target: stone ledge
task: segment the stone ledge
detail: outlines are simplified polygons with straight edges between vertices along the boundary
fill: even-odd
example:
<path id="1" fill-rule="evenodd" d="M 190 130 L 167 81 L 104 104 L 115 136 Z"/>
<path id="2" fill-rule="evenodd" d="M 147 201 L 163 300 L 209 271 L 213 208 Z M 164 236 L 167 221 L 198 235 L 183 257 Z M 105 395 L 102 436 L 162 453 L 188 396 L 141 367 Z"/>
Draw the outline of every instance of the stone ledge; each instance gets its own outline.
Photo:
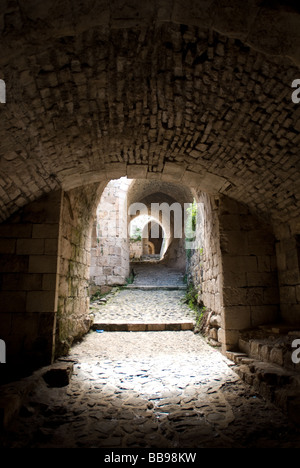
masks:
<path id="1" fill-rule="evenodd" d="M 160 285 L 162 286 L 157 286 L 139 285 L 128 285 L 127 284 L 126 289 L 151 290 L 186 290 L 186 286 L 175 286 L 177 285 L 172 286 L 166 285 L 167 286 Z"/>
<path id="2" fill-rule="evenodd" d="M 226 357 L 234 363 L 233 368 L 238 375 L 248 384 L 254 388 L 261 396 L 281 409 L 290 419 L 295 425 L 300 426 L 300 377 L 298 373 L 284 368 L 278 365 L 267 362 L 259 361 L 250 357 L 245 353 L 237 351 L 226 351 Z"/>
<path id="3" fill-rule="evenodd" d="M 194 330 L 195 325 L 193 322 L 189 322 L 151 323 L 128 323 L 111 322 L 107 323 L 94 323 L 91 330 L 98 331 L 106 331 L 110 332 L 117 331 L 131 332 L 136 331 L 177 331 Z"/>
<path id="4" fill-rule="evenodd" d="M 281 366 L 285 369 L 296 372 L 300 372 L 300 366 L 292 361 L 292 354 L 294 350 L 292 346 L 293 340 L 300 337 L 299 327 L 294 329 L 288 325 L 270 325 L 260 326 L 255 329 L 245 330 L 240 333 L 238 345 L 239 346 L 239 350 L 245 353 L 251 358 L 257 361 L 267 362 L 273 364 Z"/>

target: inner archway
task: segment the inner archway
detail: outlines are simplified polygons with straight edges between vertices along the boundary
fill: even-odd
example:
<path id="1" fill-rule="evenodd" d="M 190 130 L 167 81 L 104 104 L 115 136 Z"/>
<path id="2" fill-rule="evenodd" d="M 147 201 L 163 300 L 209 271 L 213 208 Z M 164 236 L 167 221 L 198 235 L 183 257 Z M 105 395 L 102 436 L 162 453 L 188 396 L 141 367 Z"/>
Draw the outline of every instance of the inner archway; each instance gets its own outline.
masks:
<path id="1" fill-rule="evenodd" d="M 97 209 L 92 232 L 91 269 L 91 287 L 93 292 L 107 290 L 106 286 L 110 287 L 124 284 L 131 273 L 130 260 L 144 258 L 149 254 L 149 248 L 157 261 L 176 267 L 185 272 L 186 265 L 185 228 L 186 210 L 193 198 L 190 188 L 169 182 L 128 179 L 123 177 L 109 182 L 104 189 Z"/>
<path id="2" fill-rule="evenodd" d="M 169 239 L 166 238 L 165 232 L 163 227 L 158 220 L 148 215 L 140 215 L 130 221 L 129 226 L 130 248 L 130 261 L 141 261 L 141 259 L 145 260 L 146 255 L 151 261 L 158 261 L 162 260 L 165 252 L 169 244 Z"/>
<path id="3" fill-rule="evenodd" d="M 157 222 L 150 220 L 145 226 L 143 232 L 144 233 L 143 237 L 148 240 L 148 247 L 149 251 L 147 252 L 145 248 L 145 254 L 158 255 L 161 259 L 163 254 L 162 249 L 165 237 L 164 231 L 161 225 Z"/>

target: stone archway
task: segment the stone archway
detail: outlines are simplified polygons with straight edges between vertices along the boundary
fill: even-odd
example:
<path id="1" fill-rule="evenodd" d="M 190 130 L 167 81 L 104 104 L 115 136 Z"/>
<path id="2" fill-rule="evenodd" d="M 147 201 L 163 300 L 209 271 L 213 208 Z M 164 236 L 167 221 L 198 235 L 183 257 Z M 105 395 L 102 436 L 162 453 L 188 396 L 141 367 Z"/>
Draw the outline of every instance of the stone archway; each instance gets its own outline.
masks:
<path id="1" fill-rule="evenodd" d="M 159 223 L 155 221 L 151 221 L 147 223 L 147 224 L 144 228 L 144 236 L 147 240 L 148 237 L 149 253 L 151 255 L 161 255 L 162 246 L 163 246 L 164 235 L 164 231 L 160 223 Z"/>
<path id="2" fill-rule="evenodd" d="M 101 291 L 102 292 L 107 291 L 113 286 L 124 284 L 130 273 L 129 268 L 129 263 L 130 249 L 128 237 L 127 214 L 127 193 L 133 181 L 124 177 L 109 182 L 103 191 L 97 208 L 92 235 L 92 240 L 90 282 L 90 287 L 93 292 Z"/>
<path id="3" fill-rule="evenodd" d="M 249 7 L 249 3 L 191 2 L 167 2 L 160 0 L 157 4 L 115 3 L 113 9 L 107 4 L 98 11 L 94 3 L 77 1 L 52 7 L 47 1 L 39 5 L 33 0 L 10 4 L 8 15 L 4 4 L 1 11 L 3 45 L 1 59 L 3 77 L 6 83 L 7 103 L 0 109 L 4 124 L 0 130 L 1 174 L 0 225 L 2 266 L 1 279 L 1 325 L 8 348 L 17 361 L 23 354 L 39 363 L 53 359 L 53 340 L 57 341 L 56 353 L 65 352 L 74 338 L 88 329 L 87 302 L 87 276 L 91 222 L 89 215 L 108 181 L 120 177 L 170 182 L 189 187 L 207 202 L 207 239 L 218 240 L 212 251 L 221 260 L 209 267 L 215 278 L 208 277 L 205 267 L 194 274 L 204 275 L 205 293 L 212 310 L 218 302 L 223 315 L 219 338 L 225 348 L 236 346 L 238 330 L 266 319 L 273 320 L 277 313 L 286 323 L 299 323 L 299 269 L 296 240 L 299 233 L 298 143 L 299 139 L 298 109 L 291 99 L 291 84 L 299 72 L 299 11 L 293 2 Z M 216 298 L 216 281 L 223 294 Z"/>
<path id="4" fill-rule="evenodd" d="M 154 242 L 148 241 L 147 240 L 144 244 L 143 255 L 155 255 L 155 247 L 153 243 Z"/>
<path id="5" fill-rule="evenodd" d="M 166 249 L 169 244 L 169 239 L 166 238 L 164 229 L 162 223 L 156 218 L 154 218 L 149 215 L 140 215 L 130 221 L 130 228 L 131 233 L 130 240 L 130 259 L 136 261 L 142 259 L 144 255 L 152 255 L 158 260 L 162 259 Z M 151 233 L 152 226 L 154 229 L 154 239 Z M 135 232 L 131 231 L 135 228 Z"/>
<path id="6" fill-rule="evenodd" d="M 252 214 L 247 207 L 225 196 L 210 195 L 194 190 L 197 200 L 203 204 L 205 214 L 203 221 L 206 242 L 204 252 L 193 253 L 191 273 L 194 281 L 199 287 L 200 296 L 210 313 L 208 320 L 217 315 L 219 320 L 212 319 L 207 331 L 222 345 L 224 350 L 236 347 L 240 330 L 256 324 L 271 322 L 277 320 L 279 299 L 278 295 L 275 247 L 275 241 L 271 228 Z M 22 274 L 22 281 L 29 281 L 33 273 L 42 279 L 50 281 L 48 289 L 37 294 L 32 293 L 32 311 L 36 300 L 48 297 L 57 302 L 58 314 L 47 313 L 49 328 L 44 330 L 44 342 L 48 347 L 48 354 L 41 348 L 43 360 L 66 353 L 73 342 L 88 331 L 90 324 L 88 310 L 89 256 L 90 242 L 94 219 L 93 213 L 96 209 L 104 186 L 94 184 L 42 199 L 27 208 L 22 217 L 29 219 L 27 213 L 40 212 L 41 207 L 52 218 L 44 218 L 42 226 L 40 222 L 41 218 L 31 215 L 31 232 L 39 233 L 39 240 L 43 232 L 49 237 L 50 220 L 54 222 L 52 207 L 54 202 L 58 200 L 57 224 L 51 224 L 51 229 L 57 228 L 59 235 L 52 238 L 58 246 L 59 257 L 54 252 L 42 258 L 50 263 L 37 267 L 33 262 L 38 258 L 35 254 L 27 253 L 30 264 L 30 272 Z M 19 215 L 4 225 L 11 232 L 21 229 Z M 38 335 L 33 334 L 34 327 L 30 333 L 32 341 L 42 343 Z M 42 314 L 32 315 L 32 319 L 41 320 Z M 243 250 L 248 239 L 252 239 L 247 250 Z M 55 336 L 55 349 L 52 340 L 48 341 L 50 336 Z M 59 269 L 55 269 L 59 258 Z M 34 271 L 39 268 L 40 274 Z M 50 331 L 54 328 L 54 335 Z"/>

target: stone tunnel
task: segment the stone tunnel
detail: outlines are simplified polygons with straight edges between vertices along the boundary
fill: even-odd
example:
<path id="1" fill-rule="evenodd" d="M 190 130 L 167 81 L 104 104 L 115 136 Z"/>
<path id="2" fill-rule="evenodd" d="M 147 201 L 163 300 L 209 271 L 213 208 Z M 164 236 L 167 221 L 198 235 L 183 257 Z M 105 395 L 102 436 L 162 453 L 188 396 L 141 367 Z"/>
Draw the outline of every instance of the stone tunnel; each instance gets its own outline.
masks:
<path id="1" fill-rule="evenodd" d="M 4 1 L 0 5 L 1 52 L 0 78 L 5 84 L 5 100 L 0 106 L 0 337 L 6 345 L 6 364 L 1 365 L 2 380 L 20 377 L 67 354 L 73 343 L 87 333 L 91 326 L 89 313 L 91 257 L 94 224 L 98 206 L 106 185 L 121 178 L 134 181 L 127 195 L 131 202 L 176 201 L 182 203 L 196 201 L 202 206 L 203 250 L 193 252 L 188 262 L 188 276 L 197 289 L 207 312 L 205 334 L 226 354 L 236 358 L 244 351 L 249 352 L 251 334 L 274 331 L 296 339 L 300 325 L 300 193 L 299 176 L 300 108 L 295 81 L 300 78 L 300 11 L 296 1 L 249 1 L 158 0 L 154 2 L 73 0 L 66 2 L 28 0 Z M 289 348 L 283 356 L 273 351 L 273 362 L 298 373 Z"/>

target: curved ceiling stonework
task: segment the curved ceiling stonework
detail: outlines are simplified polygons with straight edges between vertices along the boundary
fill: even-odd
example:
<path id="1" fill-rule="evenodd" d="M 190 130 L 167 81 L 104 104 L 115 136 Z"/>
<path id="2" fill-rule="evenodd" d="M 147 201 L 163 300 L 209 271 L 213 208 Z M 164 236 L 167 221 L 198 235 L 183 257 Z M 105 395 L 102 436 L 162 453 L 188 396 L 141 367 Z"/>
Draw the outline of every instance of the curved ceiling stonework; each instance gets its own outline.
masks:
<path id="1" fill-rule="evenodd" d="M 182 204 L 180 205 L 188 204 L 193 202 L 193 195 L 189 189 L 185 186 L 157 180 L 145 180 L 134 180 L 129 188 L 127 196 L 127 205 L 129 207 L 135 203 L 142 203 L 146 200 L 150 207 L 152 203 L 175 202 Z"/>
<path id="2" fill-rule="evenodd" d="M 300 198 L 298 149 L 300 124 L 300 105 L 292 103 L 292 80 L 299 78 L 300 48 L 300 16 L 295 2 L 246 1 L 159 0 L 155 2 L 71 0 L 66 2 L 30 0 L 4 0 L 0 6 L 1 44 L 0 77 L 6 81 L 7 103 L 0 106 L 0 220 L 4 220 L 22 206 L 43 194 L 62 187 L 66 189 L 93 182 L 123 176 L 170 181 L 216 193 L 222 193 L 248 204 L 253 210 L 284 221 L 299 214 Z"/>

